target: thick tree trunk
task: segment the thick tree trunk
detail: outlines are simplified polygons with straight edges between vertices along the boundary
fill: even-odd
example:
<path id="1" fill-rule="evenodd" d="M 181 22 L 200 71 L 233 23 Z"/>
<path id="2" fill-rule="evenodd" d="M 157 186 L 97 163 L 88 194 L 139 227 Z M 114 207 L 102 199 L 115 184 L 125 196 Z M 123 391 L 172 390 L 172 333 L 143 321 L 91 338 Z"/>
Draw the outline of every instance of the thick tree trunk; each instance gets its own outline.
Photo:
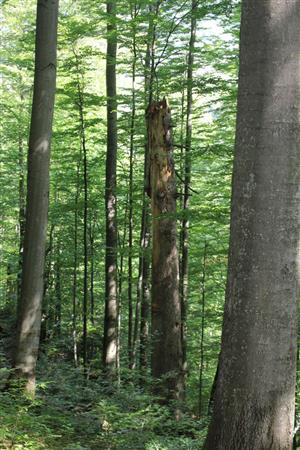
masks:
<path id="1" fill-rule="evenodd" d="M 178 281 L 178 263 L 176 219 L 176 187 L 172 145 L 171 138 L 171 115 L 166 100 L 159 102 L 152 102 L 148 109 L 150 154 L 150 183 L 153 223 L 152 276 L 152 375 L 160 381 L 158 390 L 163 400 L 181 399 L 183 390 L 181 332 L 181 310 Z"/>
<path id="2" fill-rule="evenodd" d="M 116 173 L 117 151 L 117 110 L 116 87 L 116 53 L 117 49 L 116 24 L 116 0 L 107 0 L 107 7 L 108 22 L 107 29 L 107 54 L 106 77 L 107 99 L 107 146 L 106 169 L 106 193 L 105 197 L 106 209 L 106 247 L 105 270 L 105 308 L 104 331 L 103 360 L 103 364 L 106 372 L 112 374 L 116 371 L 117 365 L 118 310 L 117 287 L 117 219 L 116 190 Z"/>
<path id="3" fill-rule="evenodd" d="M 205 448 L 211 450 L 270 450 L 290 450 L 292 446 L 294 419 L 297 331 L 297 316 L 299 248 L 299 193 L 300 171 L 299 149 L 300 137 L 299 109 L 300 101 L 300 70 L 298 57 L 300 45 L 300 4 L 298 0 L 274 0 L 266 2 L 259 0 L 243 0 L 242 7 L 240 62 L 237 128 L 233 181 L 229 266 L 219 373 L 214 402 L 214 410 Z"/>
<path id="4" fill-rule="evenodd" d="M 26 390 L 34 395 L 35 385 L 35 370 L 38 351 L 41 321 L 41 311 L 43 292 L 43 279 L 48 206 L 50 149 L 56 78 L 56 50 L 58 1 L 38 0 L 37 7 L 36 49 L 34 89 L 29 144 L 26 217 L 21 295 L 19 314 L 16 351 L 14 365 L 18 376 L 26 380 Z"/>

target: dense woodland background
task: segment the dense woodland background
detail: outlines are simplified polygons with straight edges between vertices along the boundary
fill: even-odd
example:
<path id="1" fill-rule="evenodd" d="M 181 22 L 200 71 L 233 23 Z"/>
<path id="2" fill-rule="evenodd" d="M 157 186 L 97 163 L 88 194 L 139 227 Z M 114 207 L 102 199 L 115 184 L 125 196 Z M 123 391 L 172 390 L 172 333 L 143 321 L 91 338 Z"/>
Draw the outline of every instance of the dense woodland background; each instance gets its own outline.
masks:
<path id="1" fill-rule="evenodd" d="M 105 64 L 106 57 L 107 17 L 105 3 L 92 0 L 61 0 L 59 7 L 57 86 L 51 149 L 50 199 L 46 253 L 41 339 L 37 372 L 37 392 L 34 402 L 11 392 L 0 395 L 0 447 L 35 449 L 143 449 L 152 450 L 201 448 L 207 429 L 211 396 L 218 360 L 227 269 L 231 183 L 235 128 L 240 10 L 239 0 L 177 1 L 123 0 L 117 1 L 117 112 L 118 116 L 117 195 L 118 252 L 117 257 L 119 313 L 119 361 L 114 382 L 102 376 L 105 291 L 105 196 L 106 112 Z M 143 209 L 150 203 L 144 192 L 145 113 L 149 100 L 149 75 L 152 100 L 167 98 L 171 109 L 174 152 L 178 194 L 177 203 L 178 247 L 182 258 L 183 225 L 189 222 L 188 285 L 186 320 L 186 346 L 187 364 L 185 398 L 181 421 L 175 422 L 170 408 L 157 402 L 151 390 L 149 335 L 145 326 L 141 329 L 140 258 L 150 259 L 150 247 L 143 249 L 140 240 Z M 11 338 L 16 322 L 16 309 L 20 293 L 21 260 L 25 210 L 27 154 L 34 69 L 34 43 L 36 3 L 28 0 L 8 0 L 1 3 L 1 144 L 0 167 L 0 374 L 4 384 L 9 369 Z M 193 94 L 190 149 L 191 179 L 187 178 L 186 164 L 188 100 L 191 85 Z M 192 23 L 196 27 L 191 78 L 189 58 Z M 140 338 L 146 332 L 146 355 Z M 150 315 L 144 310 L 144 317 L 150 326 Z"/>

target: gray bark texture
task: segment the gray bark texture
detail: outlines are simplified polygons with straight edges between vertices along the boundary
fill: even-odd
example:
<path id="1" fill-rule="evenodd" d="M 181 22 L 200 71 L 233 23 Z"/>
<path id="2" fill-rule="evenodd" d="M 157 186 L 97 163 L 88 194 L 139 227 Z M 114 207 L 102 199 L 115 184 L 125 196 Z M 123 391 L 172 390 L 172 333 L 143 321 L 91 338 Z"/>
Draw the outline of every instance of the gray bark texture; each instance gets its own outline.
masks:
<path id="1" fill-rule="evenodd" d="M 152 102 L 148 109 L 149 127 L 150 161 L 150 181 L 153 227 L 152 270 L 152 376 L 160 381 L 158 385 L 158 392 L 164 400 L 181 400 L 183 391 L 182 354 L 181 339 L 181 307 L 179 293 L 179 270 L 177 245 L 176 212 L 176 185 L 171 136 L 171 119 L 170 110 L 165 100 L 158 102 Z"/>
<path id="2" fill-rule="evenodd" d="M 116 86 L 116 54 L 117 50 L 116 23 L 116 0 L 109 0 L 107 3 L 107 15 L 108 19 L 107 32 L 107 52 L 106 75 L 107 103 L 107 145 L 106 168 L 106 192 L 105 196 L 106 212 L 106 246 L 105 269 L 105 309 L 104 332 L 103 361 L 104 367 L 108 373 L 116 373 L 118 352 L 117 351 L 118 329 L 117 269 L 117 244 L 118 240 L 117 227 L 116 183 L 117 143 L 117 109 Z"/>
<path id="3" fill-rule="evenodd" d="M 58 0 L 38 0 L 37 7 L 35 62 L 34 89 L 29 144 L 26 214 L 20 308 L 18 312 L 18 324 L 16 348 L 14 365 L 18 376 L 26 380 L 26 390 L 33 393 L 35 388 L 35 370 L 38 351 L 41 321 L 41 311 L 44 285 L 43 280 L 48 208 L 50 149 L 56 80 L 56 51 L 58 4 Z"/>
<path id="4" fill-rule="evenodd" d="M 297 313 L 299 248 L 300 126 L 299 122 L 300 84 L 299 50 L 300 46 L 300 0 L 243 0 L 242 11 L 237 129 L 233 179 L 229 265 L 219 372 L 214 401 L 213 416 L 205 446 L 205 450 L 288 450 L 292 448 L 294 417 L 297 334 Z"/>

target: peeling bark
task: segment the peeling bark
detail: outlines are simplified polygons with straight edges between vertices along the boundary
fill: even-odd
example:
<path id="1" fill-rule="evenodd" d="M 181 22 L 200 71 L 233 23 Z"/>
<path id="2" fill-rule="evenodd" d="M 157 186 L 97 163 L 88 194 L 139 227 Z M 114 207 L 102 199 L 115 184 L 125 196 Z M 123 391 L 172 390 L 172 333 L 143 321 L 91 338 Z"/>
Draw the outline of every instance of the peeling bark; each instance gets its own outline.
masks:
<path id="1" fill-rule="evenodd" d="M 152 374 L 156 379 L 160 379 L 158 386 L 158 392 L 165 401 L 172 399 L 180 400 L 183 392 L 182 354 L 181 339 L 181 310 L 178 281 L 179 275 L 177 243 L 176 214 L 176 186 L 171 135 L 171 117 L 170 110 L 165 99 L 160 102 L 152 102 L 148 109 L 150 156 L 150 183 L 153 225 L 152 274 Z"/>

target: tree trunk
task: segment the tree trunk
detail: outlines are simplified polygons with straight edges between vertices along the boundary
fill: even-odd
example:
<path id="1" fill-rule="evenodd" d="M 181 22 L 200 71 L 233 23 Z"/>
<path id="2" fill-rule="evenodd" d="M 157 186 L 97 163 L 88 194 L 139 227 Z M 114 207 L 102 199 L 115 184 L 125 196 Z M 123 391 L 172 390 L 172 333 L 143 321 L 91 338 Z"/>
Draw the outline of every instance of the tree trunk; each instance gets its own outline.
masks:
<path id="1" fill-rule="evenodd" d="M 54 334 L 60 337 L 61 335 L 61 306 L 62 301 L 61 294 L 61 275 L 60 246 L 60 242 L 58 242 L 56 250 L 56 260 L 54 264 L 55 282 L 55 300 L 54 323 Z"/>
<path id="2" fill-rule="evenodd" d="M 138 330 L 140 311 L 140 305 L 139 298 L 137 297 L 134 326 L 133 325 L 133 311 L 132 288 L 132 278 L 133 272 L 132 263 L 133 241 L 133 174 L 134 152 L 134 140 L 136 116 L 136 88 L 135 84 L 136 74 L 136 62 L 137 58 L 136 39 L 136 29 L 137 7 L 135 3 L 131 11 L 132 29 L 133 36 L 132 41 L 133 52 L 132 69 L 132 107 L 130 133 L 130 144 L 129 167 L 129 201 L 128 246 L 128 306 L 129 310 L 128 325 L 128 348 L 129 366 L 131 369 L 135 368 L 136 362 L 136 355 L 138 336 Z"/>
<path id="3" fill-rule="evenodd" d="M 201 417 L 202 411 L 203 384 L 204 360 L 204 339 L 205 317 L 205 313 L 206 291 L 206 271 L 207 249 L 207 243 L 206 241 L 204 246 L 203 261 L 202 267 L 201 288 L 201 318 L 200 341 L 200 352 L 199 383 L 199 387 L 198 410 L 198 416 Z"/>
<path id="4" fill-rule="evenodd" d="M 186 96 L 187 100 L 186 121 L 186 129 L 184 165 L 184 184 L 183 207 L 184 214 L 181 226 L 181 258 L 180 289 L 181 304 L 182 318 L 182 325 L 181 323 L 183 362 L 183 368 L 185 375 L 187 370 L 186 339 L 186 326 L 187 312 L 188 290 L 189 254 L 188 242 L 189 236 L 189 220 L 188 216 L 189 202 L 189 190 L 191 179 L 191 155 L 192 129 L 192 107 L 193 97 L 192 99 L 193 81 L 194 49 L 196 37 L 196 10 L 199 0 L 192 0 L 191 11 L 191 30 L 188 54 L 187 79 L 187 91 Z"/>
<path id="5" fill-rule="evenodd" d="M 94 318 L 95 309 L 94 288 L 94 239 L 95 223 L 95 219 L 92 219 L 89 228 L 89 234 L 90 256 L 90 310 L 90 318 L 91 324 L 93 327 L 95 323 Z M 90 361 L 92 361 L 94 357 L 94 336 L 92 336 L 91 342 L 88 351 L 88 356 Z"/>
<path id="6" fill-rule="evenodd" d="M 158 391 L 164 401 L 174 399 L 179 400 L 182 396 L 183 386 L 182 365 L 181 330 L 181 310 L 178 281 L 178 255 L 176 242 L 177 238 L 176 221 L 176 187 L 172 145 L 171 138 L 171 121 L 170 110 L 165 99 L 160 102 L 152 102 L 148 110 L 150 149 L 150 183 L 153 225 L 152 276 L 152 374 L 156 379 L 160 379 Z"/>
<path id="7" fill-rule="evenodd" d="M 148 200 L 145 194 L 143 195 L 142 221 L 140 242 L 141 248 L 141 255 L 139 261 L 138 293 L 138 298 L 137 300 L 141 305 L 140 334 L 140 363 L 141 381 L 144 382 L 144 377 L 145 377 L 148 365 L 149 328 L 150 302 L 150 285 L 149 287 L 150 259 L 147 250 L 149 249 L 150 241 L 150 228 L 149 211 Z"/>
<path id="8" fill-rule="evenodd" d="M 35 388 L 35 370 L 38 351 L 41 320 L 41 311 L 43 292 L 43 279 L 48 207 L 50 148 L 56 79 L 56 50 L 58 1 L 39 0 L 37 4 L 36 39 L 34 89 L 30 133 L 29 144 L 26 216 L 21 294 L 16 348 L 14 365 L 18 376 L 26 380 L 25 388 L 29 393 L 34 394 Z"/>
<path id="9" fill-rule="evenodd" d="M 18 271 L 17 284 L 18 282 L 17 291 L 17 310 L 19 310 L 20 306 L 21 293 L 22 267 L 24 244 L 25 222 L 25 185 L 24 178 L 25 180 L 24 167 L 24 157 L 23 138 L 21 124 L 21 119 L 19 123 L 18 138 L 18 154 L 19 176 L 19 252 Z M 19 113 L 20 117 L 21 117 L 24 100 L 22 93 L 20 95 L 20 109 Z"/>
<path id="10" fill-rule="evenodd" d="M 116 358 L 117 364 L 116 368 L 117 370 L 118 384 L 119 387 L 120 383 L 120 353 L 121 331 L 121 325 L 123 302 L 122 304 L 123 290 L 124 260 L 124 256 L 126 244 L 127 230 L 128 202 L 128 198 L 129 194 L 127 191 L 125 209 L 123 219 L 123 228 L 122 239 L 120 233 L 120 227 L 118 227 L 118 243 L 119 259 L 117 268 L 118 272 L 118 302 L 117 325 L 117 353 Z"/>
<path id="11" fill-rule="evenodd" d="M 107 15 L 108 19 L 107 30 L 107 52 L 106 75 L 107 101 L 107 146 L 106 169 L 106 192 L 105 196 L 106 212 L 106 247 L 105 270 L 105 307 L 104 330 L 103 361 L 104 367 L 108 373 L 112 374 L 116 371 L 117 363 L 118 310 L 117 287 L 117 227 L 116 186 L 117 139 L 117 110 L 116 87 L 116 53 L 117 49 L 116 10 L 116 0 L 107 0 Z"/>
<path id="12" fill-rule="evenodd" d="M 79 160 L 77 164 L 76 177 L 76 189 L 74 207 L 74 239 L 73 274 L 72 301 L 72 329 L 73 351 L 74 364 L 76 368 L 78 364 L 77 332 L 77 281 L 78 259 L 78 204 L 80 192 L 80 171 L 81 151 Z"/>
<path id="13" fill-rule="evenodd" d="M 148 250 L 150 246 L 150 211 L 147 193 L 149 190 L 149 138 L 148 121 L 146 118 L 145 152 L 144 165 L 144 186 L 143 193 L 140 244 L 141 254 L 139 260 L 139 270 L 137 292 L 137 304 L 141 304 L 140 333 L 140 371 L 142 384 L 144 383 L 148 365 L 149 328 L 150 302 L 150 283 L 149 279 L 150 273 L 150 259 L 148 254 Z M 147 36 L 147 45 L 145 61 L 144 82 L 145 80 L 145 109 L 151 104 L 153 96 L 153 88 L 155 60 L 155 44 L 156 40 L 155 25 L 153 6 L 149 4 L 149 24 Z M 156 3 L 155 14 L 156 18 L 158 15 L 160 3 Z"/>
<path id="14" fill-rule="evenodd" d="M 299 246 L 299 192 L 300 170 L 299 152 L 300 132 L 299 116 L 300 94 L 300 75 L 298 54 L 300 46 L 299 22 L 300 18 L 300 4 L 298 0 L 274 0 L 266 2 L 259 0 L 243 0 L 242 7 L 240 62 L 237 128 L 233 181 L 229 264 L 219 373 L 214 402 L 213 415 L 205 447 L 210 450 L 254 450 L 288 450 L 292 449 L 295 400 L 296 353 L 297 345 L 297 317 Z"/>
<path id="15" fill-rule="evenodd" d="M 94 219 L 93 219 L 90 225 L 89 230 L 90 251 L 90 316 L 91 324 L 94 325 L 94 306 L 95 308 L 94 299 L 94 234 L 95 224 Z"/>
<path id="16" fill-rule="evenodd" d="M 83 331 L 83 364 L 85 375 L 87 374 L 87 365 L 88 361 L 87 346 L 87 319 L 88 311 L 87 313 L 88 305 L 88 178 L 87 153 L 85 131 L 84 109 L 83 86 L 83 82 L 80 81 L 78 74 L 77 85 L 78 102 L 77 104 L 79 113 L 80 131 L 81 146 L 82 150 L 83 178 L 84 203 L 83 214 L 83 236 L 84 258 L 83 264 L 84 268 L 83 285 L 82 317 L 83 319 L 82 327 Z M 75 53 L 78 73 L 80 68 L 79 60 Z"/>
<path id="17" fill-rule="evenodd" d="M 43 291 L 42 316 L 41 320 L 40 343 L 44 343 L 48 340 L 49 336 L 49 330 L 51 311 L 50 313 L 51 303 L 51 295 L 52 285 L 54 281 L 52 276 L 53 272 L 53 239 L 55 227 L 52 223 L 50 227 L 49 238 L 49 242 L 45 254 L 44 284 Z"/>

